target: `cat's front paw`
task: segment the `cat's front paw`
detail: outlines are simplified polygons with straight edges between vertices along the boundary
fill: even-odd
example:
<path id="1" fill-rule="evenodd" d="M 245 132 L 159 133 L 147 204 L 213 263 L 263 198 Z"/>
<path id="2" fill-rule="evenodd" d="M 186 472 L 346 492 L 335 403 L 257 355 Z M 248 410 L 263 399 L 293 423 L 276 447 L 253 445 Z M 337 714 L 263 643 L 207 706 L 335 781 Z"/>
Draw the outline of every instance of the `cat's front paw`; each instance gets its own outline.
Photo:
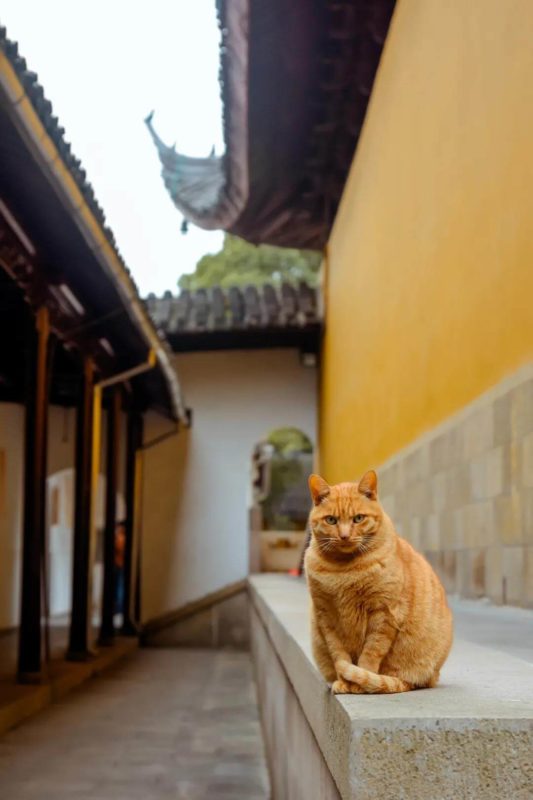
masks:
<path id="1" fill-rule="evenodd" d="M 333 682 L 331 688 L 332 694 L 356 694 L 363 693 L 360 687 L 353 683 L 350 683 L 341 678 L 339 678 Z"/>

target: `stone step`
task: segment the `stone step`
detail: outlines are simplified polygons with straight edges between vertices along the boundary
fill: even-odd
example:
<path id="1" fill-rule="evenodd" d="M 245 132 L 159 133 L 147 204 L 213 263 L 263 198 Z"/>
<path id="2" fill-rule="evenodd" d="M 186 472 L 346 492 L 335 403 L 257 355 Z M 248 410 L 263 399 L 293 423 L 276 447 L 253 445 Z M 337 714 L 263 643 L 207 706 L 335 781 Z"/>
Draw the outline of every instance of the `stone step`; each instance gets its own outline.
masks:
<path id="1" fill-rule="evenodd" d="M 458 800 L 468 798 L 487 800 L 504 797 L 526 800 L 533 798 L 533 664 L 508 652 L 513 650 L 531 655 L 531 642 L 524 644 L 533 623 L 533 614 L 518 609 L 519 624 L 509 622 L 509 611 L 454 601 L 456 627 L 462 636 L 457 637 L 437 688 L 395 695 L 332 696 L 312 660 L 310 646 L 307 590 L 304 581 L 285 576 L 261 575 L 250 579 L 252 606 L 252 639 L 267 748 L 275 789 L 274 796 L 309 797 L 320 780 L 325 788 L 319 799 L 338 797 L 365 800 Z M 306 767 L 296 776 L 272 760 L 274 752 L 278 761 L 286 752 L 286 758 Z M 298 701 L 289 719 L 279 704 L 291 705 L 291 692 Z M 310 758 L 314 742 L 318 745 L 323 765 Z M 506 641 L 505 624 L 515 632 L 513 642 Z M 491 624 L 497 646 L 488 646 Z M 324 775 L 324 764 L 332 780 L 329 785 Z M 287 682 L 281 687 L 280 666 Z M 294 715 L 300 713 L 304 719 L 295 721 Z"/>

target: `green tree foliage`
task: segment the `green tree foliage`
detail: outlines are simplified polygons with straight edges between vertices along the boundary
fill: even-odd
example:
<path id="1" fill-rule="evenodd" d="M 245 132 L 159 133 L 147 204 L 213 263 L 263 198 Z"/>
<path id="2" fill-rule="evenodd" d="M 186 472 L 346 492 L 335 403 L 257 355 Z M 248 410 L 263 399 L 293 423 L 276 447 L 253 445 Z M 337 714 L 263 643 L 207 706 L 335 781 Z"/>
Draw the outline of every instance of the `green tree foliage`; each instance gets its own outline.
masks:
<path id="1" fill-rule="evenodd" d="M 267 436 L 266 441 L 273 446 L 275 453 L 285 457 L 289 456 L 295 452 L 312 453 L 312 444 L 308 437 L 299 429 L 291 427 L 285 427 L 273 430 Z"/>
<path id="2" fill-rule="evenodd" d="M 322 256 L 319 252 L 276 247 L 269 245 L 256 246 L 226 233 L 222 250 L 215 254 L 207 254 L 199 260 L 193 273 L 182 275 L 178 282 L 179 288 L 193 290 L 218 286 L 224 287 L 252 285 L 261 285 L 269 282 L 278 287 L 284 280 L 294 284 L 304 280 L 312 286 L 317 286 L 318 272 Z"/>
<path id="3" fill-rule="evenodd" d="M 308 437 L 299 429 L 291 427 L 286 427 L 272 430 L 265 439 L 275 450 L 270 462 L 270 492 L 262 504 L 264 525 L 266 529 L 299 530 L 304 528 L 308 513 L 307 477 L 312 467 L 312 444 Z M 291 511 L 290 517 L 283 509 L 284 503 L 292 494 Z"/>

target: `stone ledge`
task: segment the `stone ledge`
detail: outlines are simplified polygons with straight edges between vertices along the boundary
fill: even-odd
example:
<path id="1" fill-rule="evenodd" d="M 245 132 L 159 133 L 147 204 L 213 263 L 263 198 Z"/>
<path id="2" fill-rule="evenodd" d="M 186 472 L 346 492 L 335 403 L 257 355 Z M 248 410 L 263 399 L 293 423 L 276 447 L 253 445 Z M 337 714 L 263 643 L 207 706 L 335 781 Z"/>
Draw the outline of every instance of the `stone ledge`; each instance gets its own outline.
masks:
<path id="1" fill-rule="evenodd" d="M 411 800 L 459 800 L 465 798 L 492 800 L 496 797 L 512 796 L 516 800 L 530 800 L 533 781 L 533 665 L 499 650 L 458 639 L 443 670 L 441 684 L 435 689 L 396 695 L 333 697 L 314 664 L 311 656 L 308 620 L 308 597 L 305 582 L 286 576 L 260 575 L 250 578 L 250 590 L 256 623 L 262 626 L 294 692 L 342 798 L 393 800 L 404 798 Z M 454 614 L 461 616 L 460 608 L 456 605 Z"/>

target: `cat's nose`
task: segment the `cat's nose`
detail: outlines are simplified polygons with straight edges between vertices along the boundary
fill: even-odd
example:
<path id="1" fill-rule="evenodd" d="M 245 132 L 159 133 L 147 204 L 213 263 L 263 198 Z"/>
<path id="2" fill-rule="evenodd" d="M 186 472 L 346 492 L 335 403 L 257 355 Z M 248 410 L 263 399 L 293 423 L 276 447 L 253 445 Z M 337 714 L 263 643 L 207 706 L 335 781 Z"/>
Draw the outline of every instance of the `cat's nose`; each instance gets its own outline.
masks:
<path id="1" fill-rule="evenodd" d="M 339 531 L 339 536 L 341 540 L 348 540 L 350 536 L 350 532 L 349 529 L 345 528 L 341 528 Z"/>

